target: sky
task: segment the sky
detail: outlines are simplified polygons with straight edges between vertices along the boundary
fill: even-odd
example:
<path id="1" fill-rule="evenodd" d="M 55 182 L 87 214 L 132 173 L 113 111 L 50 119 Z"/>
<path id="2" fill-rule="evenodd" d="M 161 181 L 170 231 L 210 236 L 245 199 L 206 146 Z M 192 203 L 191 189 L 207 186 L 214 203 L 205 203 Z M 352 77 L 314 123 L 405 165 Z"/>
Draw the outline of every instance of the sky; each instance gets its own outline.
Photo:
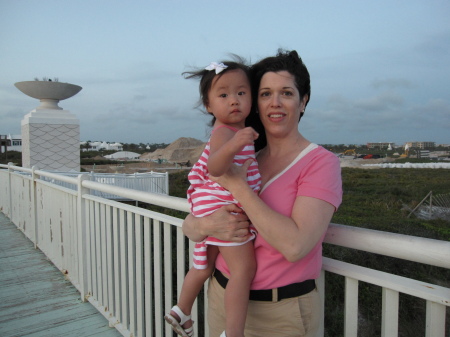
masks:
<path id="1" fill-rule="evenodd" d="M 190 137 L 206 141 L 210 130 L 207 125 L 210 119 L 198 107 L 198 81 L 182 77 L 182 72 L 207 66 L 210 62 L 230 59 L 230 53 L 237 54 L 251 63 L 275 54 L 279 48 L 297 51 L 308 68 L 311 78 L 311 99 L 299 127 L 300 132 L 310 141 L 320 144 L 365 144 L 369 142 L 393 142 L 400 146 L 409 141 L 432 141 L 438 144 L 450 144 L 450 4 L 447 0 L 372 1 L 352 0 L 333 1 L 291 0 L 165 1 L 145 0 L 122 1 L 110 0 L 0 0 L 0 134 L 20 134 L 22 118 L 39 105 L 39 101 L 22 94 L 13 83 L 47 77 L 78 85 L 83 88 L 78 94 L 58 104 L 75 115 L 80 120 L 80 140 L 132 143 L 170 143 L 181 137 Z"/>

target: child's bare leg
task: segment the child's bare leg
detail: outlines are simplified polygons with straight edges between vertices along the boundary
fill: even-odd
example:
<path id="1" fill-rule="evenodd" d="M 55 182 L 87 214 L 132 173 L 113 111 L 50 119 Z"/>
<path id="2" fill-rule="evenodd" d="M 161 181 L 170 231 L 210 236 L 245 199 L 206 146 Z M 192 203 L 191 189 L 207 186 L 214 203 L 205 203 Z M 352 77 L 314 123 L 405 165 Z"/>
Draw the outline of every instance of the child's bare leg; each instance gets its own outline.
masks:
<path id="1" fill-rule="evenodd" d="M 217 246 L 213 246 L 209 245 L 207 249 L 207 257 L 208 265 L 206 269 L 197 269 L 193 267 L 188 271 L 184 280 L 177 305 L 185 315 L 190 315 L 195 300 L 202 288 L 205 282 L 211 275 L 214 269 L 215 261 L 219 251 Z M 183 323 L 183 328 L 188 328 L 192 326 L 192 320 L 188 320 L 184 325 Z M 175 312 L 171 311 L 171 315 L 178 319 L 179 319 L 178 315 Z"/>
<path id="2" fill-rule="evenodd" d="M 243 337 L 247 312 L 249 296 L 250 286 L 256 271 L 256 263 L 254 255 L 254 247 L 252 241 L 240 246 L 234 246 L 218 247 L 226 262 L 230 272 L 230 277 L 225 292 L 226 331 L 227 337 Z"/>

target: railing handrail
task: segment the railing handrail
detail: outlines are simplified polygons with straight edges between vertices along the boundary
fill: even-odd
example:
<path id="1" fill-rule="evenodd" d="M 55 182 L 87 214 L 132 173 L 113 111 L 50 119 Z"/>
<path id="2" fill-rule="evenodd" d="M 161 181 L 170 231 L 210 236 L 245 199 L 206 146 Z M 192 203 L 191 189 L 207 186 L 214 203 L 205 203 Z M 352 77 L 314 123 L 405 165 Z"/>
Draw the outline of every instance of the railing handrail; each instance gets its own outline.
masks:
<path id="1" fill-rule="evenodd" d="M 108 185 L 100 183 L 87 180 L 82 181 L 82 186 L 91 189 L 103 192 L 108 193 L 119 195 L 123 197 L 147 203 L 150 203 L 158 206 L 165 207 L 185 212 L 190 212 L 189 206 L 187 200 L 183 198 L 175 197 L 135 190 L 117 186 Z"/>
<path id="2" fill-rule="evenodd" d="M 447 306 L 450 301 L 450 293 L 449 289 L 441 286 L 435 285 L 432 287 L 427 283 L 388 273 L 372 269 L 325 257 L 323 257 L 323 268 L 327 271 L 337 274 L 380 286 L 427 300 L 430 300 Z"/>
<path id="3" fill-rule="evenodd" d="M 75 177 L 81 174 L 89 174 L 90 176 L 109 177 L 139 177 L 137 178 L 148 176 L 148 175 L 164 177 L 167 173 L 160 172 L 156 172 L 152 171 L 148 172 L 123 173 L 107 173 L 91 171 L 81 172 L 72 171 L 68 172 L 52 171 L 45 171 L 47 172 L 59 174 L 68 176 Z"/>
<path id="4" fill-rule="evenodd" d="M 11 172 L 16 171 L 31 175 L 34 175 L 41 179 L 46 178 L 50 180 L 59 181 L 76 187 L 78 181 L 78 177 L 82 175 L 88 177 L 91 182 L 96 182 L 101 184 L 100 188 L 94 190 L 106 193 L 108 196 L 100 195 L 105 197 L 114 199 L 117 195 L 101 187 L 104 186 L 115 186 L 118 188 L 125 188 L 120 193 L 129 195 L 126 190 L 126 189 L 134 191 L 143 191 L 158 192 L 155 194 L 160 195 L 164 193 L 168 194 L 169 190 L 168 179 L 168 172 L 163 173 L 155 172 L 128 174 L 94 174 L 91 172 L 66 172 L 46 171 L 40 170 L 35 167 L 30 168 L 17 167 L 9 163 L 8 165 L 0 164 L 0 169 L 3 168 L 7 169 Z M 180 210 L 185 210 L 186 208 L 183 203 L 179 203 Z M 135 198 L 131 196 L 130 200 L 135 200 Z M 106 180 L 103 179 L 111 179 L 114 181 Z M 119 185 L 126 185 L 127 187 L 121 186 Z M 133 188 L 126 188 L 131 186 Z"/>
<path id="5" fill-rule="evenodd" d="M 331 223 L 327 231 L 324 242 L 340 246 L 358 250 L 402 259 L 406 260 L 450 269 L 450 242 L 426 238 L 394 233 L 380 231 Z"/>

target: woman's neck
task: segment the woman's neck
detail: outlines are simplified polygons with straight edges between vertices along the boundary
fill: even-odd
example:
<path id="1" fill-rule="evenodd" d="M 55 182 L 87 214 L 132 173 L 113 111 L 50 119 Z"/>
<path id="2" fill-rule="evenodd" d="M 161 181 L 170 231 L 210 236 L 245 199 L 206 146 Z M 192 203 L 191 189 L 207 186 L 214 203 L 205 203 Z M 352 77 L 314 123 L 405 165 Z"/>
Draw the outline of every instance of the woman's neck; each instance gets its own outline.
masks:
<path id="1" fill-rule="evenodd" d="M 283 138 L 269 137 L 267 139 L 267 146 L 258 153 L 257 159 L 260 172 L 262 179 L 262 186 L 264 186 L 267 182 L 285 169 L 310 143 L 307 139 L 304 138 L 301 134 L 297 133 L 294 137 L 287 137 Z"/>
<path id="2" fill-rule="evenodd" d="M 280 138 L 274 137 L 267 137 L 267 145 L 264 150 L 267 156 L 274 158 L 285 157 L 291 154 L 297 155 L 311 143 L 299 133 L 297 133 L 289 137 Z"/>

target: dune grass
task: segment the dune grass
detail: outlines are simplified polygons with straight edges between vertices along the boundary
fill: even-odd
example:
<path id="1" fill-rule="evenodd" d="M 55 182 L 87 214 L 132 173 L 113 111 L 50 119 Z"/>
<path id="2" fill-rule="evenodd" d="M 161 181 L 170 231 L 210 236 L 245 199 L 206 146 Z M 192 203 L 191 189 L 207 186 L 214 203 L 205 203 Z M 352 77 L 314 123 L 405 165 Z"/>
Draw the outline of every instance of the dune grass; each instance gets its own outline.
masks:
<path id="1" fill-rule="evenodd" d="M 431 191 L 435 194 L 450 194 L 450 171 L 442 169 L 373 169 L 343 168 L 342 172 L 344 193 L 342 205 L 332 219 L 333 223 L 422 237 L 446 241 L 450 241 L 450 222 L 442 220 L 427 220 L 419 219 L 414 216 L 407 217 L 411 210 Z M 406 261 L 324 244 L 324 256 L 414 279 L 450 288 L 450 270 Z M 358 336 L 381 336 L 381 288 L 360 282 L 358 329 Z M 326 336 L 343 336 L 344 278 L 327 273 L 326 284 L 327 289 L 326 308 Z M 400 294 L 399 336 L 423 336 L 425 332 L 425 301 Z M 447 308 L 447 332 L 450 331 L 450 310 Z"/>

